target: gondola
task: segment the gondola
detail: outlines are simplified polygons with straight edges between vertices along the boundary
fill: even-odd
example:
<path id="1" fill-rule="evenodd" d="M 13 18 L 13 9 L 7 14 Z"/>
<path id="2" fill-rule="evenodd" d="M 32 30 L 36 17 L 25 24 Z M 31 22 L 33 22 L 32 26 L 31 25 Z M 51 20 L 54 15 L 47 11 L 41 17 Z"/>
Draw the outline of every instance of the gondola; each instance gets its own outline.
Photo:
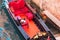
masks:
<path id="1" fill-rule="evenodd" d="M 55 40 L 54 36 L 52 35 L 51 31 L 47 27 L 43 21 L 38 14 L 35 14 L 35 12 L 33 12 L 33 9 L 31 9 L 31 7 L 30 8 L 27 2 L 25 2 L 25 0 L 17 0 L 17 1 L 13 1 L 13 0 L 4 0 L 3 4 L 4 3 L 6 9 L 7 9 L 8 12 L 10 17 L 11 17 L 11 20 L 13 20 L 14 23 L 20 32 L 23 36 L 25 38 L 25 40 Z M 11 8 L 11 7 L 13 7 Z M 20 2 L 21 2 L 21 3 Z M 17 5 L 18 4 L 18 5 Z M 13 9 L 12 9 L 13 8 Z"/>

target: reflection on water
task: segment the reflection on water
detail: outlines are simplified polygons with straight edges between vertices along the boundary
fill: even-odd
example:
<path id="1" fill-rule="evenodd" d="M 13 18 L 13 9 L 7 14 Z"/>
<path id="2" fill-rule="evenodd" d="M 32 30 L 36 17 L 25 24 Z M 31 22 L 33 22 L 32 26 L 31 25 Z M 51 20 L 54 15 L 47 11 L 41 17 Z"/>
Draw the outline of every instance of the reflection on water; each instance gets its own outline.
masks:
<path id="1" fill-rule="evenodd" d="M 18 35 L 13 27 L 12 23 L 10 21 L 6 15 L 3 10 L 1 11 L 0 12 L 0 26 L 3 27 L 4 27 L 4 28 L 7 32 L 7 34 L 8 32 L 12 40 L 20 40 Z"/>

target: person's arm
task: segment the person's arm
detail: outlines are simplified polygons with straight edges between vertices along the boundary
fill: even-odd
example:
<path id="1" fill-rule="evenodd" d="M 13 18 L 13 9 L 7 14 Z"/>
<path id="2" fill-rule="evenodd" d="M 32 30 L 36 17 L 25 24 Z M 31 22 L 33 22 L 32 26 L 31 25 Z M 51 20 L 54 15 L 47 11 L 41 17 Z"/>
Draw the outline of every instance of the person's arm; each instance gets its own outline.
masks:
<path id="1" fill-rule="evenodd" d="M 10 7 L 10 9 L 13 13 L 14 11 L 13 7 Z"/>

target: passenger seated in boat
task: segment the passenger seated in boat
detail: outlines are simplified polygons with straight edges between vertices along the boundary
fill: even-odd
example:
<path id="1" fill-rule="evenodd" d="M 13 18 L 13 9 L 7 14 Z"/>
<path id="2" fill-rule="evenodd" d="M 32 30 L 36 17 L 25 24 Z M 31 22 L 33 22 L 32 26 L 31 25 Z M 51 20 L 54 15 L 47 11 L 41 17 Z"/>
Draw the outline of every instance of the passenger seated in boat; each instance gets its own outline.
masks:
<path id="1" fill-rule="evenodd" d="M 16 21 L 17 19 L 22 26 L 27 26 L 28 29 L 29 26 L 28 21 L 24 18 L 23 20 L 20 16 L 16 16 Z"/>
<path id="2" fill-rule="evenodd" d="M 26 5 L 24 0 L 15 0 L 9 3 L 10 8 L 15 15 L 16 16 L 20 14 L 22 14 L 26 15 L 28 19 L 33 19 L 33 15 L 29 10 Z"/>

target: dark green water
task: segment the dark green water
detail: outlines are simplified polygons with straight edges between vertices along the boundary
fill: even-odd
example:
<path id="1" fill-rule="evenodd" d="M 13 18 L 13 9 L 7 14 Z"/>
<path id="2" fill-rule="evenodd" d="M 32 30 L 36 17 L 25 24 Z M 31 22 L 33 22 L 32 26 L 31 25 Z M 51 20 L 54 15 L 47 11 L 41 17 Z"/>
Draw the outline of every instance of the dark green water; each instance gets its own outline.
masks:
<path id="1" fill-rule="evenodd" d="M 7 32 L 7 34 L 8 32 L 12 40 L 24 40 L 24 39 L 21 34 L 22 33 L 18 33 L 20 32 L 16 29 L 16 27 L 13 23 L 12 21 L 9 17 L 8 13 L 6 9 L 2 10 L 0 8 L 0 26 L 3 27 L 4 27 L 4 28 Z M 4 11 L 5 11 L 5 12 L 4 13 Z"/>
<path id="2" fill-rule="evenodd" d="M 8 32 L 12 40 L 20 40 L 18 34 L 17 35 L 16 31 L 13 26 L 14 26 L 10 21 L 6 15 L 7 14 L 3 13 L 3 10 L 1 14 L 0 13 L 2 20 L 0 21 L 3 21 L 2 25 L 0 26 L 4 27 L 4 28 L 7 32 L 7 34 Z M 4 21 L 5 19 L 7 21 Z M 0 12 L 1 12 L 1 11 L 0 10 Z M 1 25 L 1 22 L 0 23 Z"/>

